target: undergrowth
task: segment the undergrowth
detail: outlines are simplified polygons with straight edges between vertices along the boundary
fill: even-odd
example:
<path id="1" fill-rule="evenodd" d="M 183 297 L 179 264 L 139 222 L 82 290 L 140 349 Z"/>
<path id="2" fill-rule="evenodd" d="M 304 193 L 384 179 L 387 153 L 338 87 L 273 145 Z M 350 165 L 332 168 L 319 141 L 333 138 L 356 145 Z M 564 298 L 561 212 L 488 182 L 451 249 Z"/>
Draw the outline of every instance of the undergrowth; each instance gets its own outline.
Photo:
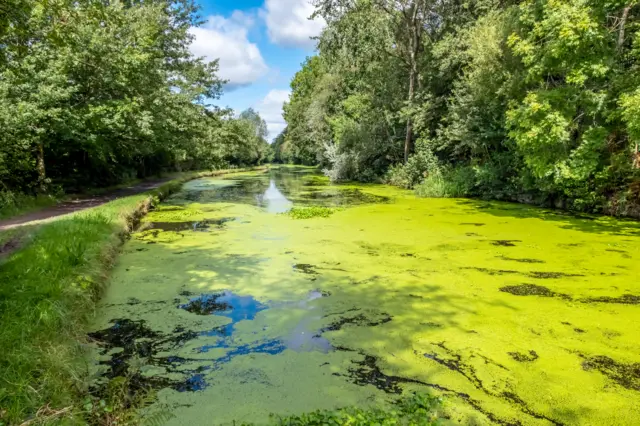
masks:
<path id="1" fill-rule="evenodd" d="M 272 417 L 276 425 L 301 426 L 339 426 L 343 425 L 352 426 L 388 426 L 397 425 L 430 426 L 437 425 L 441 416 L 439 411 L 443 403 L 439 398 L 422 394 L 416 394 L 410 397 L 401 400 L 390 409 L 376 408 L 364 409 L 353 407 L 332 411 L 323 410 L 284 418 Z"/>
<path id="2" fill-rule="evenodd" d="M 93 310 L 122 243 L 134 225 L 147 211 L 149 207 L 179 189 L 184 182 L 195 178 L 225 173 L 221 171 L 212 173 L 193 173 L 167 183 L 148 193 L 123 198 L 93 209 L 71 215 L 38 227 L 26 245 L 0 261 L 0 409 L 0 425 L 19 424 L 26 420 L 31 424 L 80 424 L 86 421 L 86 406 L 83 401 L 88 392 L 83 344 L 86 340 L 86 319 Z"/>
<path id="3" fill-rule="evenodd" d="M 56 204 L 60 198 L 59 194 L 49 195 L 42 195 L 32 196 L 0 189 L 0 219 L 5 219 L 14 216 L 42 209 Z"/>

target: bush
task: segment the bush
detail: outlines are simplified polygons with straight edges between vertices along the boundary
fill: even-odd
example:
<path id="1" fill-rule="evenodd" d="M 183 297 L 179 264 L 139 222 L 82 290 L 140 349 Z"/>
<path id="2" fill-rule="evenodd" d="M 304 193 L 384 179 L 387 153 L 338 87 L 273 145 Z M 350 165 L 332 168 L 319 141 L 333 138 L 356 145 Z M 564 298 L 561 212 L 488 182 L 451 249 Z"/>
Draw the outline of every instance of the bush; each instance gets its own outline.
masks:
<path id="1" fill-rule="evenodd" d="M 461 167 L 453 169 L 447 169 L 428 175 L 420 184 L 415 187 L 415 191 L 418 196 L 432 198 L 451 198 L 469 196 L 474 185 L 475 174 L 473 169 L 469 167 Z"/>
<path id="2" fill-rule="evenodd" d="M 427 140 L 418 140 L 416 144 L 416 152 L 409 157 L 408 161 L 404 164 L 399 164 L 391 167 L 385 178 L 386 183 L 407 189 L 413 189 L 415 186 L 431 176 L 440 175 L 440 167 L 437 159 L 429 147 Z"/>
<path id="3" fill-rule="evenodd" d="M 324 147 L 325 149 L 325 155 L 332 168 L 323 168 L 323 173 L 333 182 L 352 180 L 356 179 L 358 174 L 358 159 L 356 154 L 349 152 L 339 152 L 336 145 L 327 143 Z"/>

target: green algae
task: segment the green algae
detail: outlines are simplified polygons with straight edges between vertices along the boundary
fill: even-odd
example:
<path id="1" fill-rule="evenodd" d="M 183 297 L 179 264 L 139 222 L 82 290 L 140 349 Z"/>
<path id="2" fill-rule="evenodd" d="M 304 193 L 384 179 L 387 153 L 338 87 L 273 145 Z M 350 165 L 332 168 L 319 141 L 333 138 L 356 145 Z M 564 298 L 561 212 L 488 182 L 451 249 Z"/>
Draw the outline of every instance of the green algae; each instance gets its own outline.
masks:
<path id="1" fill-rule="evenodd" d="M 146 357 L 132 351 L 146 363 L 144 376 L 160 382 L 159 403 L 172 407 L 176 415 L 170 424 L 200 424 L 265 421 L 271 412 L 283 416 L 346 406 L 385 407 L 396 395 L 419 391 L 446 397 L 446 414 L 452 421 L 509 424 L 633 424 L 640 421 L 636 372 L 640 349 L 637 337 L 640 258 L 639 225 L 601 217 L 585 219 L 520 205 L 462 200 L 416 199 L 411 193 L 380 185 L 348 185 L 334 187 L 307 169 L 273 169 L 270 175 L 242 174 L 227 180 L 203 179 L 192 182 L 144 219 L 144 223 L 212 223 L 208 230 L 142 228 L 125 247 L 95 323 L 96 332 L 111 328 L 115 319 L 134 321 L 159 337 L 151 346 L 158 350 Z M 215 295 L 225 291 L 252 298 L 266 308 L 243 319 L 230 319 L 225 307 L 213 306 L 202 315 L 180 308 L 201 295 Z M 281 207 L 298 208 L 341 206 L 329 218 L 297 221 L 278 213 Z M 197 376 L 191 383 L 203 388 L 192 391 L 179 384 Z M 134 347 L 143 348 L 152 338 L 133 339 Z M 109 356 L 105 346 L 97 346 L 103 363 Z M 167 357 L 178 357 L 182 361 L 166 364 Z M 282 204 L 281 194 L 292 204 Z"/>
<path id="2" fill-rule="evenodd" d="M 309 219 L 317 217 L 322 217 L 327 218 L 336 210 L 324 207 L 314 206 L 312 207 L 294 207 L 289 210 L 286 214 L 295 219 Z"/>

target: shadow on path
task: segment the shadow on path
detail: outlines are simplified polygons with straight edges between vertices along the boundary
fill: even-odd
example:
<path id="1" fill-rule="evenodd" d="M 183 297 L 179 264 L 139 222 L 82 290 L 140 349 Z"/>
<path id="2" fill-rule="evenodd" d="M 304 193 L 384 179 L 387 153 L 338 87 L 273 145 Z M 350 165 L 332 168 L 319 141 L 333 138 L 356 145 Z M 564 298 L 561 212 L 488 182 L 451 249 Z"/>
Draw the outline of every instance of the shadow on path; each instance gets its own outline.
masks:
<path id="1" fill-rule="evenodd" d="M 102 205 L 119 198 L 143 193 L 157 188 L 173 178 L 168 177 L 160 179 L 146 181 L 97 196 L 82 197 L 63 202 L 57 205 L 48 208 L 9 219 L 0 221 L 0 231 L 2 231 L 62 216 Z"/>

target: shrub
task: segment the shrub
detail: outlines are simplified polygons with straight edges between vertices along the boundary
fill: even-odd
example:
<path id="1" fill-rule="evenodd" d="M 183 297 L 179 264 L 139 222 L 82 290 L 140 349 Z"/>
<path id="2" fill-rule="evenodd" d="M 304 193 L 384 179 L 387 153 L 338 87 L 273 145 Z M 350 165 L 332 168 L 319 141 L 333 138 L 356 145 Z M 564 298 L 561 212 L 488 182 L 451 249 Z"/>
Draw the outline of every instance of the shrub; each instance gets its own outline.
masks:
<path id="1" fill-rule="evenodd" d="M 463 168 L 447 169 L 429 174 L 420 184 L 415 187 L 415 191 L 418 196 L 432 198 L 448 198 L 461 197 L 469 195 L 474 183 L 474 171 L 469 167 L 461 167 Z"/>
<path id="2" fill-rule="evenodd" d="M 411 189 L 424 180 L 434 175 L 440 175 L 440 167 L 437 159 L 428 145 L 428 141 L 420 139 L 416 144 L 416 152 L 409 157 L 408 161 L 404 164 L 399 164 L 391 167 L 384 180 L 389 184 L 407 189 Z"/>

